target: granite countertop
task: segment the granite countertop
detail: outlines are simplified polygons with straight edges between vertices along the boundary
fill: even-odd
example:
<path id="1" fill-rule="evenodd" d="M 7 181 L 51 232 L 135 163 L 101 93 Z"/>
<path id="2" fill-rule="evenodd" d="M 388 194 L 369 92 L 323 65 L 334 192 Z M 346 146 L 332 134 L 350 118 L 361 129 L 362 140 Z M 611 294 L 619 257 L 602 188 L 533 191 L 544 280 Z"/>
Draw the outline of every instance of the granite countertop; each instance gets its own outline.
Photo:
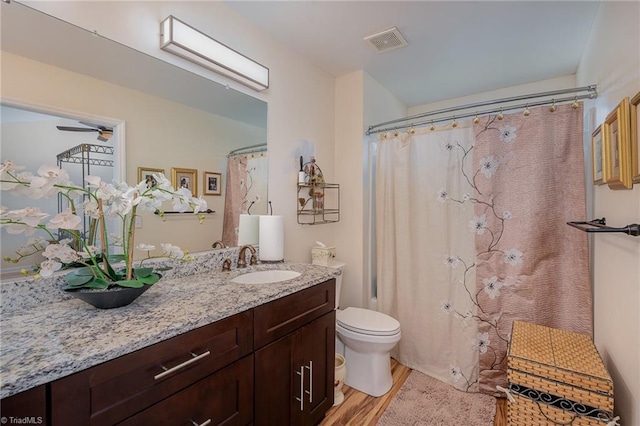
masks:
<path id="1" fill-rule="evenodd" d="M 339 275 L 338 270 L 321 266 L 297 263 L 284 263 L 273 265 L 258 265 L 221 273 L 220 268 L 179 277 L 164 278 L 141 296 L 129 306 L 108 310 L 100 310 L 77 299 L 63 298 L 33 303 L 25 309 L 7 309 L 4 305 L 0 322 L 1 339 L 0 352 L 0 372 L 1 376 L 0 399 L 49 382 L 236 314 L 320 283 Z M 229 281 L 242 273 L 266 269 L 284 269 L 301 272 L 300 277 L 278 283 L 262 284 L 237 284 Z"/>

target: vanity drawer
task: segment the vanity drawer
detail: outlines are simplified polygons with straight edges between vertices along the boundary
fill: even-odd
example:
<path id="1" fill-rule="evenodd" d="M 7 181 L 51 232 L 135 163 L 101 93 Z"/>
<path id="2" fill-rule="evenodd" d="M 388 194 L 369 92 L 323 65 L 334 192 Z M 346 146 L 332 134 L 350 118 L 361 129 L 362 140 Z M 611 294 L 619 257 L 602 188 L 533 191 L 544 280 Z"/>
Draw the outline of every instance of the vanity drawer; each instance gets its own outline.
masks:
<path id="1" fill-rule="evenodd" d="M 243 357 L 253 351 L 252 337 L 253 311 L 247 311 L 167 340 L 59 380 L 52 383 L 52 415 L 53 425 L 77 424 L 112 425 L 133 415 Z"/>
<path id="2" fill-rule="evenodd" d="M 299 328 L 317 318 L 335 309 L 335 279 L 331 279 L 325 282 L 254 308 L 254 348 L 257 349 Z"/>
<path id="3" fill-rule="evenodd" d="M 245 425 L 252 424 L 253 418 L 253 354 L 206 378 L 119 424 L 120 426 L 155 425 L 200 425 L 207 424 L 212 426 L 221 424 L 230 425 Z"/>

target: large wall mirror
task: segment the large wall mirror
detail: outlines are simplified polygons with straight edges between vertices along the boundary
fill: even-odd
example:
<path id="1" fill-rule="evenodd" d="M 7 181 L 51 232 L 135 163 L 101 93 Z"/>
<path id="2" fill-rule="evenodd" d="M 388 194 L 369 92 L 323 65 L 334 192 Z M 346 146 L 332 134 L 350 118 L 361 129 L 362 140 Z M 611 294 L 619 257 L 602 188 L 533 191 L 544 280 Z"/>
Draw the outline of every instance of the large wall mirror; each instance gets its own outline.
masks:
<path id="1" fill-rule="evenodd" d="M 234 246 L 238 222 L 228 219 L 250 209 L 251 214 L 267 213 L 267 103 L 244 94 L 14 1 L 1 4 L 1 41 L 2 59 L 1 112 L 2 162 L 10 158 L 34 172 L 41 163 L 56 163 L 56 155 L 81 144 L 111 146 L 114 150 L 112 167 L 94 167 L 91 173 L 133 184 L 148 170 L 162 170 L 170 179 L 174 170 L 196 170 L 196 193 L 204 197 L 213 213 L 208 215 L 202 225 L 191 215 L 165 215 L 164 219 L 150 213 L 142 217 L 136 240 L 153 244 L 172 242 L 192 252 L 211 249 L 213 243 L 226 237 L 225 244 Z M 11 255 L 13 249 L 24 243 L 24 235 L 13 245 L 3 232 L 2 256 Z M 105 127 L 113 130 L 113 135 L 100 138 L 100 131 L 59 131 L 58 127 L 86 129 Z M 23 198 L 13 201 L 3 195 L 2 205 L 16 203 L 11 209 L 34 204 Z M 81 178 L 81 165 L 67 165 L 74 181 Z M 41 209 L 57 214 L 57 200 L 51 199 L 51 205 Z M 234 193 L 230 193 L 227 174 L 231 175 Z"/>

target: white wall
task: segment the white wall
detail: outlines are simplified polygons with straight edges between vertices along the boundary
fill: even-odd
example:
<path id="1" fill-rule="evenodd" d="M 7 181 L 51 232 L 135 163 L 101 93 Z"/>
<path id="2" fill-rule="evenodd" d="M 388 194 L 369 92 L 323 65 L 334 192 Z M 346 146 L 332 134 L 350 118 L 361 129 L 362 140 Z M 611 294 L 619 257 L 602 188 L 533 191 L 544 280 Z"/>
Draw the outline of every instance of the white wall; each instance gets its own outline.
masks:
<path id="1" fill-rule="evenodd" d="M 99 34 L 192 71 L 268 102 L 269 196 L 275 213 L 285 216 L 285 259 L 297 261 L 310 261 L 310 250 L 315 240 L 333 240 L 334 226 L 303 226 L 297 224 L 296 216 L 298 159 L 295 154 L 301 140 L 310 140 L 315 143 L 317 159 L 328 182 L 335 182 L 334 165 L 334 77 L 310 63 L 237 14 L 221 2 L 27 2 L 33 7 L 87 29 L 96 30 Z M 159 21 L 172 14 L 247 56 L 270 68 L 270 89 L 257 94 L 241 85 L 174 56 L 159 49 Z"/>
<path id="2" fill-rule="evenodd" d="M 592 271 L 594 279 L 594 335 L 596 345 L 614 381 L 615 413 L 621 416 L 621 425 L 640 425 L 640 237 L 632 237 L 622 234 L 599 234 L 589 238 L 592 249 Z M 598 87 L 598 98 L 587 103 L 587 115 L 592 108 L 593 120 L 585 116 L 585 152 L 587 156 L 587 170 L 591 170 L 590 135 L 596 126 L 603 122 L 606 116 L 626 96 L 633 97 L 640 89 L 640 2 L 616 2 L 606 1 L 601 3 L 577 72 L 577 85 L 597 83 Z M 590 183 L 587 188 L 588 194 L 594 197 L 592 217 L 605 217 L 611 226 L 624 226 L 630 223 L 640 223 L 640 184 L 635 184 L 632 190 L 610 190 L 606 185 L 594 186 Z"/>

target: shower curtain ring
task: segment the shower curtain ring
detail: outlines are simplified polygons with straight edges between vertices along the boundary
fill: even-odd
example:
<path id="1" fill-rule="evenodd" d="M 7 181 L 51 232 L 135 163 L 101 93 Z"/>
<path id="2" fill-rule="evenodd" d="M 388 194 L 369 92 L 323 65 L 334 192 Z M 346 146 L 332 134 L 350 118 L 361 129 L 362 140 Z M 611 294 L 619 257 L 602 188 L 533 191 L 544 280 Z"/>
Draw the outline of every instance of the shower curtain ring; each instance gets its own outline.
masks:
<path id="1" fill-rule="evenodd" d="M 500 112 L 497 116 L 498 121 L 499 120 L 503 120 L 504 118 L 503 110 L 501 107 Z"/>
<path id="2" fill-rule="evenodd" d="M 525 109 L 523 112 L 524 117 L 525 116 L 529 116 L 531 112 L 530 111 L 528 107 L 528 104 L 526 104 Z"/>
<path id="3" fill-rule="evenodd" d="M 452 128 L 456 128 L 458 124 L 457 124 L 455 116 L 453 116 L 452 127 Z"/>
<path id="4" fill-rule="evenodd" d="M 480 120 L 479 119 L 477 111 L 473 120 L 473 122 L 474 124 L 478 124 Z"/>
<path id="5" fill-rule="evenodd" d="M 577 96 L 576 96 L 573 103 L 572 102 L 571 107 L 574 109 L 578 109 L 579 107 L 579 103 L 577 101 Z"/>
<path id="6" fill-rule="evenodd" d="M 432 131 L 435 130 L 435 126 L 434 125 L 433 120 L 431 120 L 430 130 Z"/>
<path id="7" fill-rule="evenodd" d="M 554 112 L 558 109 L 557 108 L 555 104 L 555 99 L 552 99 L 552 105 L 549 109 L 550 112 Z"/>
<path id="8" fill-rule="evenodd" d="M 397 127 L 394 131 L 393 135 L 394 137 L 398 137 L 399 133 L 397 129 Z"/>
<path id="9" fill-rule="evenodd" d="M 412 135 L 415 134 L 415 129 L 412 123 L 411 126 L 408 132 L 408 133 Z"/>

